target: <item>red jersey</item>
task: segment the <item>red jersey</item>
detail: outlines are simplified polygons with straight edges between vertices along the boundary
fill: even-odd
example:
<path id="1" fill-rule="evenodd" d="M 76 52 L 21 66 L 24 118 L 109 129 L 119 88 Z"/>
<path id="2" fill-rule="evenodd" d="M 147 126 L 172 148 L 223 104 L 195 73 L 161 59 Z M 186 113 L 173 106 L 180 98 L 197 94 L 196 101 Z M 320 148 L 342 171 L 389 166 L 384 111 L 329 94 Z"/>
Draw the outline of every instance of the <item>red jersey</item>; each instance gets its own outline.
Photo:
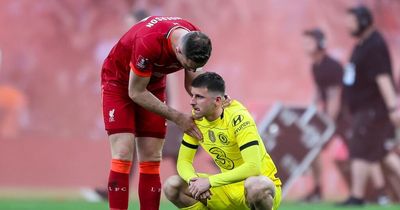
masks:
<path id="1" fill-rule="evenodd" d="M 185 20 L 179 17 L 150 16 L 136 24 L 126 33 L 122 37 L 113 48 L 104 62 L 102 72 L 102 82 L 108 81 L 112 81 L 124 86 L 128 85 L 130 69 L 132 69 L 137 75 L 145 77 L 151 77 L 150 84 L 157 84 L 155 88 L 165 86 L 165 75 L 179 70 L 184 67 L 179 63 L 171 46 L 170 39 L 171 32 L 177 28 L 183 28 L 189 31 L 199 31 L 197 27 Z"/>

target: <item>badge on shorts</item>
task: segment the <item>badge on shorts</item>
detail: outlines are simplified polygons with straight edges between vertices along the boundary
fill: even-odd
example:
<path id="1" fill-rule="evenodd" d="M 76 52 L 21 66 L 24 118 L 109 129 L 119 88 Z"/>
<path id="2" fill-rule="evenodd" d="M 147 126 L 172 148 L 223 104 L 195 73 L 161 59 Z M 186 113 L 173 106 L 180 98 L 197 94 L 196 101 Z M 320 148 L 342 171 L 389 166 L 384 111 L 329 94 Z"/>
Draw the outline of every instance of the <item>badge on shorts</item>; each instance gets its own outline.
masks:
<path id="1" fill-rule="evenodd" d="M 115 115 L 114 117 L 115 111 L 115 109 L 113 109 L 109 111 L 109 122 L 114 122 L 115 120 Z"/>
<path id="2" fill-rule="evenodd" d="M 148 59 L 147 59 L 142 56 L 140 54 L 137 60 L 136 66 L 138 69 L 139 70 L 145 70 L 148 64 Z"/>

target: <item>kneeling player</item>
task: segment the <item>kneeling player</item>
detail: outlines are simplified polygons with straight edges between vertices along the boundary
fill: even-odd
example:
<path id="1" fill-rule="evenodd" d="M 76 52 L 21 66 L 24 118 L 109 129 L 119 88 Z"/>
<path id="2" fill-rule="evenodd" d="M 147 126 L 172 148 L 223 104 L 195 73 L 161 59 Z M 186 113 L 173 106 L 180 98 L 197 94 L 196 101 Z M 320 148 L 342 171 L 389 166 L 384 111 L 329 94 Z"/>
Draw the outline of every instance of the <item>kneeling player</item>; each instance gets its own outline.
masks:
<path id="1" fill-rule="evenodd" d="M 232 101 L 228 107 L 222 108 L 225 91 L 225 83 L 219 74 L 208 72 L 193 79 L 191 92 L 193 96 L 191 102 L 196 123 L 205 138 L 200 141 L 185 134 L 180 148 L 177 165 L 179 175 L 169 177 L 164 186 L 164 192 L 167 198 L 180 209 L 233 209 L 278 209 L 281 197 L 281 180 L 275 176 L 277 170 L 271 158 L 266 151 L 262 140 L 258 133 L 255 123 L 247 109 L 237 101 Z M 196 173 L 192 163 L 199 144 L 212 156 L 222 173 L 212 175 Z"/>

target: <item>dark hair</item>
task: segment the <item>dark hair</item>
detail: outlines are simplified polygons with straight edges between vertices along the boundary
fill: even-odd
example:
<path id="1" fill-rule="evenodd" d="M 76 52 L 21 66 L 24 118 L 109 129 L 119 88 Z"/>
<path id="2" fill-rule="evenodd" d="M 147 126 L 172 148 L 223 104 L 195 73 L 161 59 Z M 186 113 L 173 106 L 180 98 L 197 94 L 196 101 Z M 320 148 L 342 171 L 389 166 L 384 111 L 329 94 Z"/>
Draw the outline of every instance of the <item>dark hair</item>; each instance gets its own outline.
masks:
<path id="1" fill-rule="evenodd" d="M 325 36 L 323 32 L 318 28 L 313 28 L 315 29 L 312 29 L 304 31 L 303 35 L 306 36 L 308 36 L 314 39 L 317 44 L 318 50 L 326 49 L 324 48 L 326 47 L 325 40 Z"/>
<path id="2" fill-rule="evenodd" d="M 198 67 L 204 66 L 210 57 L 212 49 L 212 46 L 211 41 L 208 36 L 201 32 L 197 31 L 186 33 L 182 39 L 183 47 L 182 52 L 186 57 L 194 62 L 200 66 Z"/>
<path id="3" fill-rule="evenodd" d="M 369 9 L 366 7 L 362 5 L 356 7 L 350 8 L 347 11 L 347 13 L 354 15 L 355 15 L 356 18 L 358 23 L 358 30 L 353 32 L 352 34 L 355 36 L 360 36 L 367 28 L 373 24 L 373 17 Z"/>
<path id="4" fill-rule="evenodd" d="M 195 78 L 192 82 L 191 86 L 194 87 L 198 88 L 202 88 L 204 87 L 208 89 L 209 91 L 221 93 L 223 96 L 225 93 L 225 82 L 222 77 L 218 74 L 213 72 L 208 72 L 201 74 Z"/>

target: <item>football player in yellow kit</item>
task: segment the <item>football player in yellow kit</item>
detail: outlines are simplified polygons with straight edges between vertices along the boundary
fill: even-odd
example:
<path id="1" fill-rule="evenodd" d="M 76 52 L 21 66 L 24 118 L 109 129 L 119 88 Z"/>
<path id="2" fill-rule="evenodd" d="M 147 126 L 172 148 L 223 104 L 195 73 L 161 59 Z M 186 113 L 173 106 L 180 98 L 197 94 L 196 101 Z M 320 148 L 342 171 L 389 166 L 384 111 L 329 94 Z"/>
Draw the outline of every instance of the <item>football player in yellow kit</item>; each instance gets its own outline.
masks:
<path id="1" fill-rule="evenodd" d="M 281 180 L 276 177 L 277 169 L 265 148 L 254 121 L 247 109 L 237 101 L 233 100 L 229 106 L 223 108 L 223 104 L 225 92 L 225 82 L 221 76 L 215 73 L 208 72 L 198 76 L 193 80 L 191 90 L 192 96 L 191 103 L 196 124 L 203 134 L 203 139 L 199 140 L 184 134 L 180 149 L 177 164 L 178 175 L 169 177 L 164 186 L 164 192 L 167 198 L 179 208 L 188 210 L 219 209 L 239 210 L 250 209 L 278 209 L 281 198 Z M 221 172 L 217 174 L 205 174 L 197 173 L 193 166 L 193 160 L 199 144 L 214 160 Z"/>

